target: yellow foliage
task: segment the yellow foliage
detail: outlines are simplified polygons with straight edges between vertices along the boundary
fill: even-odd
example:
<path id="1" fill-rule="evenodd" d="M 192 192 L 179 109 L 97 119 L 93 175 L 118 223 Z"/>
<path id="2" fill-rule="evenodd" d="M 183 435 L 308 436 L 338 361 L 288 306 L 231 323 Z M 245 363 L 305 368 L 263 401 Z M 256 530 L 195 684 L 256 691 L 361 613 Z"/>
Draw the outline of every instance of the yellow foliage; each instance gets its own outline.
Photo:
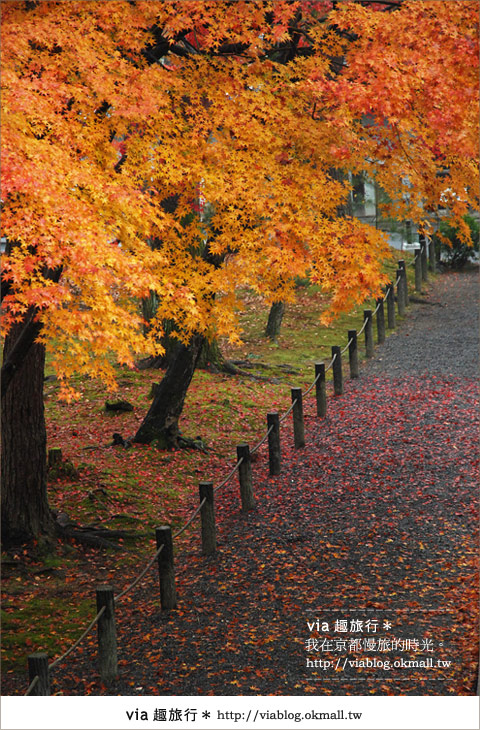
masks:
<path id="1" fill-rule="evenodd" d="M 184 342 L 196 331 L 236 337 L 237 290 L 245 286 L 254 288 L 271 301 L 293 297 L 293 278 L 308 272 L 332 297 L 330 316 L 381 292 L 381 265 L 388 253 L 387 241 L 378 231 L 337 214 L 350 189 L 336 178 L 335 169 L 367 172 L 390 194 L 394 214 L 427 227 L 429 218 L 442 206 L 456 220 L 476 201 L 478 10 L 475 2 L 405 2 L 393 11 L 340 2 L 334 11 L 329 2 L 125 2 L 5 3 L 2 12 L 2 226 L 11 246 L 3 261 L 5 331 L 33 305 L 42 323 L 42 340 L 55 343 L 55 365 L 64 383 L 74 371 L 113 380 L 112 358 L 131 365 L 136 353 L 158 351 L 163 319 L 172 320 Z M 158 313 L 145 333 L 139 301 L 153 291 L 159 300 Z M 164 49 L 155 63 L 150 56 L 157 43 Z M 62 271 L 58 282 L 51 279 L 53 270 Z"/>

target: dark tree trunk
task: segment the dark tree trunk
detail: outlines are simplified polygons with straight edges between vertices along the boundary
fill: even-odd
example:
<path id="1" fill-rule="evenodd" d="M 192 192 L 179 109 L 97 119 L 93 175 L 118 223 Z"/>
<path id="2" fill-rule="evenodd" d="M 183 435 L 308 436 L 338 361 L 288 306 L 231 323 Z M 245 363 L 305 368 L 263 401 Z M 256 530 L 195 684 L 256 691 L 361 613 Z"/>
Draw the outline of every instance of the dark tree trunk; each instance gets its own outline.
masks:
<path id="1" fill-rule="evenodd" d="M 46 429 L 44 413 L 43 390 L 45 351 L 43 344 L 33 343 L 17 369 L 2 399 L 1 417 L 2 433 L 2 493 L 1 506 L 2 542 L 6 547 L 28 541 L 39 536 L 53 533 L 54 522 L 48 505 L 46 483 Z M 6 338 L 4 350 L 4 361 L 8 361 L 9 354 L 13 351 L 24 328 L 24 324 L 16 326 Z"/>
<path id="2" fill-rule="evenodd" d="M 136 365 L 141 369 L 157 369 L 166 368 L 175 356 L 178 348 L 179 340 L 172 335 L 175 331 L 175 328 L 173 324 L 170 320 L 165 320 L 163 324 L 164 328 L 164 335 L 160 340 L 161 345 L 164 347 L 164 353 L 160 355 L 146 357 Z"/>
<path id="3" fill-rule="evenodd" d="M 171 448 L 177 446 L 179 435 L 178 421 L 182 411 L 186 394 L 192 378 L 204 340 L 203 336 L 196 334 L 188 345 L 179 344 L 176 353 L 169 363 L 164 377 L 155 391 L 155 396 L 152 404 L 144 420 L 140 426 L 133 440 L 139 443 L 150 443 L 156 439 L 160 448 Z"/>
<path id="4" fill-rule="evenodd" d="M 208 368 L 209 366 L 221 371 L 224 367 L 225 363 L 224 359 L 219 347 L 218 341 L 216 338 L 209 340 L 205 338 L 198 360 L 197 366 L 202 369 Z"/>
<path id="5" fill-rule="evenodd" d="M 265 332 L 266 337 L 270 338 L 275 343 L 279 334 L 285 310 L 285 302 L 274 302 L 271 307 Z"/>
<path id="6" fill-rule="evenodd" d="M 36 310 L 32 306 L 28 311 L 22 323 L 15 330 L 8 342 L 8 349 L 4 347 L 4 356 L 1 371 L 1 389 L 2 397 L 7 391 L 19 368 L 21 368 L 27 354 L 40 333 L 41 325 L 35 319 Z"/>
<path id="7" fill-rule="evenodd" d="M 156 314 L 158 307 L 158 298 L 155 292 L 151 291 L 148 297 L 142 298 L 142 312 L 145 322 L 143 329 L 145 334 L 148 331 L 150 322 Z"/>

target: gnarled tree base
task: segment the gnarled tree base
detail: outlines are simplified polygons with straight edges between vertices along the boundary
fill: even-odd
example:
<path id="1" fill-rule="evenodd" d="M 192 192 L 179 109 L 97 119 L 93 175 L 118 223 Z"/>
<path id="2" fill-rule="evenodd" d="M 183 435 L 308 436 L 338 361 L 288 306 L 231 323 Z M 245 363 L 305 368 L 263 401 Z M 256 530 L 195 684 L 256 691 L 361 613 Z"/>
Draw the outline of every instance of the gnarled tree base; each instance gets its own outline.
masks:
<path id="1" fill-rule="evenodd" d="M 180 435 L 178 423 L 183 407 L 187 391 L 193 376 L 204 339 L 202 335 L 196 334 L 187 345 L 179 344 L 168 366 L 164 377 L 161 382 L 156 388 L 153 402 L 145 418 L 134 437 L 132 442 L 148 444 L 155 441 L 159 448 L 169 449 L 178 447 Z"/>

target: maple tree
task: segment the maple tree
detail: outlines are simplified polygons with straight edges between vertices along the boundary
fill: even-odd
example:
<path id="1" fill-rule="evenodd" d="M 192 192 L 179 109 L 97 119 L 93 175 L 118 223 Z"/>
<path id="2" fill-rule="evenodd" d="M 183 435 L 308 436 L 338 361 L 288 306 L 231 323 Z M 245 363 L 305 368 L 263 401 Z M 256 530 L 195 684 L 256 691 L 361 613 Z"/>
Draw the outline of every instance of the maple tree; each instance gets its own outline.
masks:
<path id="1" fill-rule="evenodd" d="M 9 242 L 2 273 L 5 344 L 2 386 L 5 390 L 4 430 L 23 429 L 26 445 L 43 419 L 40 386 L 35 399 L 37 416 L 29 428 L 20 414 L 35 401 L 23 402 L 21 381 L 30 377 L 26 358 L 33 345 L 50 347 L 64 397 L 73 397 L 72 374 L 97 376 L 113 387 L 115 362 L 132 365 L 136 353 L 159 352 L 164 320 L 174 323 L 184 369 L 173 363 L 162 388 L 173 399 L 160 414 L 157 400 L 135 439 L 176 443 L 178 417 L 203 339 L 224 335 L 236 339 L 237 287 L 250 286 L 271 301 L 292 299 L 294 276 L 307 273 L 331 295 L 331 315 L 380 292 L 382 262 L 389 250 L 383 234 L 337 212 L 348 195 L 348 177 L 334 171 L 367 171 L 389 192 L 395 214 L 428 227 L 428 214 L 444 206 L 461 228 L 462 216 L 475 199 L 477 6 L 474 2 L 331 3 L 327 2 L 206 2 L 6 3 L 2 15 L 2 224 Z M 3 517 L 7 535 L 19 518 L 13 502 L 46 504 L 44 477 L 26 489 L 15 475 L 15 462 L 25 457 L 18 448 L 6 467 Z M 160 306 L 144 330 L 139 299 L 154 292 Z M 28 517 L 17 532 L 35 535 L 42 525 Z"/>

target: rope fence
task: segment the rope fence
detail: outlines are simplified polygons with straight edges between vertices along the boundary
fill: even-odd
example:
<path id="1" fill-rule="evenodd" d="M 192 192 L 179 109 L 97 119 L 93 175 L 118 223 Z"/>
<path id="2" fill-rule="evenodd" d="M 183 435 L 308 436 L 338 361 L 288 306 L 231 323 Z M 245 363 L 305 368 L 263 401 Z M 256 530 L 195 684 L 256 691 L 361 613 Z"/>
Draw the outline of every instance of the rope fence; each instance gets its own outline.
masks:
<path id="1" fill-rule="evenodd" d="M 326 382 L 326 372 L 332 369 L 333 391 L 334 396 L 343 395 L 343 380 L 342 357 L 348 351 L 351 380 L 359 377 L 358 358 L 358 337 L 365 332 L 365 352 L 367 359 L 373 355 L 373 316 L 377 317 L 377 340 L 379 344 L 385 340 L 384 304 L 387 303 L 387 325 L 389 329 L 395 329 L 395 289 L 399 317 L 403 315 L 408 302 L 408 292 L 405 262 L 399 261 L 395 283 L 387 285 L 385 295 L 377 300 L 375 311 L 364 310 L 364 322 L 359 331 L 349 330 L 345 347 L 331 346 L 332 357 L 329 363 L 321 362 L 315 363 L 315 380 L 303 393 L 301 388 L 291 388 L 292 404 L 281 417 L 278 412 L 267 413 L 267 433 L 251 448 L 246 444 L 237 445 L 237 461 L 222 482 L 214 488 L 213 482 L 199 482 L 200 502 L 185 524 L 172 535 L 171 526 L 156 527 L 155 534 L 157 550 L 140 573 L 117 597 L 110 586 L 98 586 L 96 590 L 97 613 L 78 639 L 66 652 L 49 664 L 47 655 L 41 652 L 28 656 L 29 678 L 30 683 L 25 695 L 50 695 L 49 672 L 68 657 L 79 645 L 96 625 L 98 633 L 98 659 L 100 678 L 106 682 L 116 677 L 118 673 L 115 615 L 115 605 L 138 584 L 156 561 L 158 565 L 161 610 L 171 610 L 177 607 L 173 553 L 173 541 L 189 528 L 200 513 L 201 519 L 201 531 L 202 553 L 206 556 L 216 552 L 216 536 L 214 495 L 225 486 L 238 470 L 242 511 L 254 510 L 255 505 L 251 464 L 251 458 L 264 443 L 268 441 L 269 475 L 274 476 L 281 474 L 280 424 L 292 413 L 294 447 L 298 449 L 305 446 L 303 400 L 315 387 L 316 411 L 318 417 L 325 418 L 327 413 Z M 415 260 L 421 260 L 416 251 Z M 416 276 L 419 264 L 415 263 Z"/>
<path id="2" fill-rule="evenodd" d="M 203 505 L 203 500 L 202 500 L 199 505 L 196 509 L 192 514 L 186 524 L 176 532 L 173 536 L 175 538 L 181 535 L 193 522 L 196 517 L 200 512 Z"/>
<path id="3" fill-rule="evenodd" d="M 96 623 L 106 610 L 104 606 L 97 614 L 79 638 L 64 654 L 59 657 L 49 665 L 49 669 L 53 668 L 62 662 L 81 642 L 88 634 Z"/>
<path id="4" fill-rule="evenodd" d="M 271 432 L 274 426 L 270 426 L 265 435 L 256 445 L 256 446 L 252 448 L 251 453 L 252 454 L 253 454 L 258 450 L 261 445 L 267 441 L 268 437 Z"/>
<path id="5" fill-rule="evenodd" d="M 341 355 L 343 355 L 349 348 L 353 342 L 353 338 L 351 337 L 348 341 L 346 346 L 341 350 Z"/>
<path id="6" fill-rule="evenodd" d="M 293 410 L 297 402 L 297 399 L 295 399 L 292 403 L 290 407 L 288 409 L 279 420 L 281 424 L 290 414 Z"/>
<path id="7" fill-rule="evenodd" d="M 39 675 L 37 674 L 34 678 L 27 690 L 24 694 L 24 696 L 26 696 L 30 695 L 37 684 L 38 684 L 39 680 Z"/>
<path id="8" fill-rule="evenodd" d="M 315 378 L 312 384 L 308 387 L 304 393 L 303 392 L 304 397 L 308 395 L 315 386 L 319 380 L 320 378 L 320 374 L 318 374 Z"/>
<path id="9" fill-rule="evenodd" d="M 240 458 L 224 480 L 215 488 L 215 492 L 219 490 L 224 487 L 235 473 L 237 469 L 243 461 L 243 457 L 241 458 Z"/>
<path id="10" fill-rule="evenodd" d="M 130 585 L 125 589 L 117 596 L 115 597 L 115 601 L 119 600 L 137 585 L 143 577 L 148 571 L 158 557 L 160 553 L 164 546 L 161 545 L 144 569 Z"/>

